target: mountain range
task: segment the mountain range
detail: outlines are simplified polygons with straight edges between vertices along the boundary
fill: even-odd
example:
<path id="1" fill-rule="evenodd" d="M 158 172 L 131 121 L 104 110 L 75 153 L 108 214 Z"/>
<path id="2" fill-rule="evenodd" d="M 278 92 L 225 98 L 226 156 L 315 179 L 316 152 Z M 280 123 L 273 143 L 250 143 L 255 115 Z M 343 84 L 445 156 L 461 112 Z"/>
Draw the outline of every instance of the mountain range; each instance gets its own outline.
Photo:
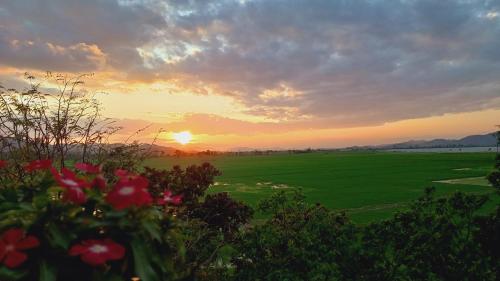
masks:
<path id="1" fill-rule="evenodd" d="M 422 140 L 412 140 L 404 142 L 398 143 L 381 145 L 377 146 L 370 146 L 370 148 L 387 149 L 399 149 L 422 148 L 442 148 L 465 147 L 493 147 L 497 145 L 497 140 L 496 133 L 489 133 L 482 135 L 473 135 L 458 139 L 444 139 Z"/>

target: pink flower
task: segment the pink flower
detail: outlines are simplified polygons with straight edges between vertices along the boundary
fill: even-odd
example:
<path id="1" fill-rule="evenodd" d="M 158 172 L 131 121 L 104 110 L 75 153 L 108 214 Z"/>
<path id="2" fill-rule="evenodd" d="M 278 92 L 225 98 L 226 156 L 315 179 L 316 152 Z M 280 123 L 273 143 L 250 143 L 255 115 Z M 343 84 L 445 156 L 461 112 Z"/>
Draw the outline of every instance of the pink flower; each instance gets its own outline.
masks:
<path id="1" fill-rule="evenodd" d="M 94 165 L 86 163 L 76 163 L 75 166 L 75 168 L 83 172 L 90 174 L 97 174 L 101 172 L 101 165 Z"/>
<path id="2" fill-rule="evenodd" d="M 44 160 L 35 160 L 31 162 L 24 166 L 25 171 L 30 172 L 32 172 L 36 170 L 47 170 L 51 168 L 52 166 L 52 161 L 48 159 Z"/>
<path id="3" fill-rule="evenodd" d="M 2 169 L 6 167 L 8 163 L 6 163 L 8 162 L 4 160 L 0 160 L 0 169 Z"/>
<path id="4" fill-rule="evenodd" d="M 66 201 L 72 202 L 76 204 L 82 204 L 86 202 L 86 196 L 83 190 L 85 188 L 90 188 L 89 183 L 82 179 L 77 178 L 75 173 L 65 168 L 62 169 L 62 174 L 60 174 L 52 167 L 51 171 L 55 179 L 61 187 L 65 187 L 65 192 L 63 196 Z"/>
<path id="5" fill-rule="evenodd" d="M 107 194 L 106 201 L 116 209 L 120 210 L 126 208 L 133 206 L 141 206 L 149 204 L 153 201 L 147 189 L 148 185 L 148 181 L 145 177 L 138 176 L 130 178 L 121 178 L 114 187 L 112 191 Z"/>
<path id="6" fill-rule="evenodd" d="M 39 245 L 39 241 L 36 237 L 32 236 L 26 236 L 24 230 L 17 228 L 13 228 L 8 230 L 1 236 L 0 241 L 0 261 L 8 267 L 13 268 L 17 267 L 21 264 L 27 259 L 27 255 L 21 251 L 37 247 Z"/>
<path id="7" fill-rule="evenodd" d="M 122 259 L 125 253 L 125 248 L 121 245 L 109 239 L 105 239 L 103 240 L 87 240 L 83 241 L 79 244 L 72 246 L 69 251 L 69 255 L 74 256 L 81 256 L 81 260 L 86 263 L 93 266 L 97 266 L 105 264 L 109 260 L 117 260 Z"/>
<path id="8" fill-rule="evenodd" d="M 178 195 L 172 196 L 172 192 L 170 190 L 166 190 L 158 200 L 157 203 L 161 205 L 171 204 L 174 205 L 180 205 L 182 202 L 182 195 Z"/>

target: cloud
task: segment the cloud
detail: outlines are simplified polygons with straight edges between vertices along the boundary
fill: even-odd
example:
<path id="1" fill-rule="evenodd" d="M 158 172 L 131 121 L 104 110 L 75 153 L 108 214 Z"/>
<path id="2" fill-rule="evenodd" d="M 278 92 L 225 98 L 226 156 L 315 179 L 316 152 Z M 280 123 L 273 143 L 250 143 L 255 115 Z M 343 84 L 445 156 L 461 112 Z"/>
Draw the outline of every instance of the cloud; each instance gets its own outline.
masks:
<path id="1" fill-rule="evenodd" d="M 47 49 L 50 45 L 65 48 L 71 48 L 77 46 L 95 47 L 107 56 L 107 62 L 109 66 L 127 71 L 142 67 L 142 60 L 136 48 L 148 43 L 160 34 L 160 30 L 165 24 L 163 17 L 145 6 L 132 4 L 126 5 L 114 1 L 94 0 L 85 1 L 67 0 L 50 0 L 36 1 L 21 0 L 17 1 L 1 1 L 0 12 L 0 38 L 5 49 L 5 42 L 34 42 L 30 50 L 11 48 L 7 50 L 2 49 L 0 53 L 5 54 L 10 51 L 12 55 L 22 57 L 30 57 L 25 52 L 31 52 L 37 61 L 47 62 L 43 65 L 34 65 L 47 71 L 61 68 L 60 62 L 55 62 L 54 53 Z M 69 71 L 98 70 L 97 65 L 80 68 L 76 59 L 87 59 L 75 57 L 75 61 L 69 62 L 63 70 Z M 12 66 L 27 67 L 24 61 L 13 60 L 7 63 Z M 63 55 L 59 60 L 65 60 Z"/>
<path id="2" fill-rule="evenodd" d="M 60 67 L 67 66 L 69 70 L 98 69 L 103 64 L 123 74 L 124 79 L 147 81 L 173 80 L 196 93 L 228 95 L 244 105 L 246 113 L 267 117 L 271 121 L 269 127 L 287 128 L 288 124 L 331 127 L 372 125 L 399 120 L 500 107 L 500 62 L 500 17 L 493 16 L 500 12 L 499 1 L 424 0 L 406 1 L 361 0 L 339 1 L 315 0 L 265 0 L 233 1 L 229 0 L 113 1 L 47 1 L 3 1 L 0 10 L 0 37 L 3 41 L 0 57 L 14 57 L 1 62 L 16 67 L 59 67 L 54 61 L 58 55 Z M 14 41 L 36 43 L 17 50 L 6 44 Z M 62 48 L 65 52 L 53 54 L 48 44 Z M 226 125 L 237 130 L 238 126 Z"/>
<path id="3" fill-rule="evenodd" d="M 232 2 L 218 5 L 205 1 L 176 1 L 170 24 L 172 37 L 197 46 L 201 51 L 171 66 L 168 71 L 181 74 L 189 80 L 200 80 L 216 86 L 221 93 L 229 94 L 244 103 L 251 112 L 258 112 L 274 118 L 282 112 L 296 112 L 297 116 L 313 116 L 351 123 L 377 123 L 499 106 L 497 98 L 500 89 L 495 77 L 500 73 L 498 61 L 500 54 L 496 47 L 499 43 L 499 22 L 489 17 L 480 17 L 494 9 L 491 2 L 476 1 L 250 1 L 245 5 Z M 261 99 L 265 93 L 283 85 L 303 94 L 300 99 Z"/>
<path id="4" fill-rule="evenodd" d="M 74 45 L 66 46 L 55 45 L 49 42 L 33 41 L 24 41 L 14 40 L 10 41 L 0 37 L 0 64 L 14 65 L 20 68 L 33 69 L 42 69 L 48 66 L 54 71 L 91 71 L 101 69 L 106 63 L 106 55 L 95 45 L 88 45 L 84 43 L 79 43 Z"/>

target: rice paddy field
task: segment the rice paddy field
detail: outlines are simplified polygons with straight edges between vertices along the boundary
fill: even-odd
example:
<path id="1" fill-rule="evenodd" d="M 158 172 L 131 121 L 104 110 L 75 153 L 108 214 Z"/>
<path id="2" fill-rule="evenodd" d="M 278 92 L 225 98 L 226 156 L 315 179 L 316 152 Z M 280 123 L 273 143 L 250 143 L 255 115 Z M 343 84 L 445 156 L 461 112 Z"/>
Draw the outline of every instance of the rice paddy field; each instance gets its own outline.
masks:
<path id="1" fill-rule="evenodd" d="M 186 165 L 210 162 L 222 172 L 222 176 L 218 177 L 215 184 L 210 188 L 210 192 L 229 192 L 232 196 L 253 206 L 260 200 L 269 196 L 278 190 L 302 189 L 310 202 L 318 202 L 330 208 L 346 211 L 355 222 L 362 223 L 388 218 L 398 210 L 404 209 L 408 202 L 422 195 L 425 187 L 435 186 L 439 197 L 457 191 L 492 194 L 492 201 L 485 206 L 485 211 L 500 200 L 499 195 L 494 195 L 493 190 L 484 178 L 492 169 L 495 153 L 419 153 L 397 152 L 315 152 L 306 154 L 279 154 L 256 156 L 201 156 L 153 158 L 146 161 L 147 166 L 167 169 L 174 165 Z"/>

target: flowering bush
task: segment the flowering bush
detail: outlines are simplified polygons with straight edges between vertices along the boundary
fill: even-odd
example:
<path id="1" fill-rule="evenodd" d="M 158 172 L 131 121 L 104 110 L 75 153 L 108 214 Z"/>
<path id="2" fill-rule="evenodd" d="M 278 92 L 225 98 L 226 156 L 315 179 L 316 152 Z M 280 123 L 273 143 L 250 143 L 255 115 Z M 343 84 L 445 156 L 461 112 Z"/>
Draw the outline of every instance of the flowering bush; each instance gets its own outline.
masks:
<path id="1" fill-rule="evenodd" d="M 101 167 L 83 163 L 77 163 L 74 170 L 64 168 L 59 171 L 53 167 L 50 160 L 36 160 L 24 166 L 28 179 L 21 182 L 2 177 L 0 192 L 0 280 L 129 280 L 134 277 L 138 277 L 142 280 L 175 280 L 183 275 L 182 253 L 184 245 L 177 226 L 181 223 L 172 215 L 172 208 L 179 208 L 182 202 L 182 194 L 173 194 L 169 189 L 157 197 L 152 196 L 148 190 L 149 182 L 147 178 L 122 170 L 116 171 L 114 179 L 107 183 L 102 175 Z M 5 161 L 0 161 L 0 169 L 7 169 L 9 164 Z"/>

